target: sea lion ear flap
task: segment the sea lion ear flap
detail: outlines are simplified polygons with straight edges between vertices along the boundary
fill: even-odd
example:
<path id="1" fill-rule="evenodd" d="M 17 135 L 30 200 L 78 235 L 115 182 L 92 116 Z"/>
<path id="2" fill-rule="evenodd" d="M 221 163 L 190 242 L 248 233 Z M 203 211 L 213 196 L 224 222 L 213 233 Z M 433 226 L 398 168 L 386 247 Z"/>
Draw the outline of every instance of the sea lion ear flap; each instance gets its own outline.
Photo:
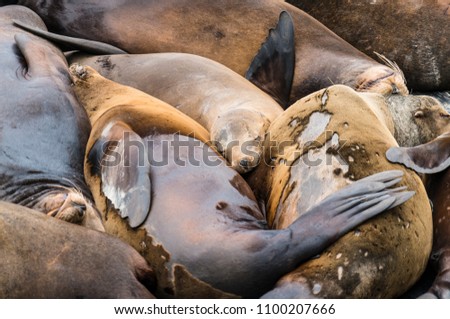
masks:
<path id="1" fill-rule="evenodd" d="M 390 148 L 386 153 L 386 157 L 390 162 L 402 164 L 418 173 L 429 174 L 440 173 L 450 166 L 450 133 L 445 133 L 434 140 L 425 144 L 410 148 L 396 147 Z"/>
<path id="2" fill-rule="evenodd" d="M 248 80 L 267 93 L 271 96 L 285 109 L 289 106 L 289 100 L 293 79 L 295 63 L 295 50 L 293 21 L 289 13 L 283 10 L 280 15 L 278 24 L 275 29 L 270 29 L 268 37 L 253 60 L 245 76 Z"/>
<path id="3" fill-rule="evenodd" d="M 100 167 L 96 168 L 96 173 L 101 175 L 101 190 L 104 194 L 111 202 L 122 218 L 128 218 L 129 225 L 134 228 L 142 224 L 146 219 L 150 211 L 151 199 L 150 167 L 146 147 L 140 136 L 135 133 L 129 126 L 122 122 L 118 122 L 109 125 L 103 130 L 101 138 L 97 142 L 101 140 L 102 147 L 96 146 L 90 151 L 88 159 L 90 163 L 100 163 Z"/>

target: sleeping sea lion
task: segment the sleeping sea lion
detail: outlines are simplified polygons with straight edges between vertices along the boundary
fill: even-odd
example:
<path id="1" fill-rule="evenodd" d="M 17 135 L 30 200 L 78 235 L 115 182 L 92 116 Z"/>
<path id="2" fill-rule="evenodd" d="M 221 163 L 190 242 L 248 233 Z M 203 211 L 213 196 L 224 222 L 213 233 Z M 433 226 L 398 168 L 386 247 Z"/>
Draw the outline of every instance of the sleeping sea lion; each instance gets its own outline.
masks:
<path id="1" fill-rule="evenodd" d="M 271 124 L 264 145 L 264 160 L 271 165 L 259 165 L 247 179 L 257 198 L 265 202 L 269 225 L 276 229 L 286 229 L 306 211 L 331 193 L 342 190 L 348 185 L 375 172 L 391 169 L 402 169 L 405 175 L 403 185 L 417 193 L 411 200 L 363 224 L 341 238 L 315 258 L 306 262 L 279 280 L 275 288 L 263 297 L 268 298 L 390 298 L 400 295 L 415 283 L 424 270 L 430 253 L 432 240 L 431 211 L 422 182 L 415 173 L 388 162 L 383 156 L 388 147 L 398 145 L 372 104 L 379 100 L 376 94 L 359 93 L 348 87 L 337 85 L 317 92 L 302 99 L 288 109 Z"/>
<path id="2" fill-rule="evenodd" d="M 261 151 L 260 144 L 270 123 L 282 112 L 282 108 L 270 97 L 241 76 L 224 66 L 214 61 L 194 55 L 179 53 L 161 53 L 157 54 L 92 56 L 76 55 L 68 56 L 69 63 L 75 62 L 92 67 L 105 77 L 116 82 L 133 87 L 175 106 L 179 110 L 198 122 L 210 132 L 211 141 L 215 142 L 218 149 L 231 164 L 231 167 L 241 173 L 246 173 L 255 167 L 259 161 Z"/>
<path id="3" fill-rule="evenodd" d="M 8 6 L 0 8 L 0 84 L 0 111 L 2 115 L 0 121 L 0 199 L 32 208 L 55 217 L 102 231 L 101 217 L 92 204 L 91 196 L 83 177 L 83 156 L 90 129 L 89 120 L 84 110 L 79 104 L 72 89 L 67 67 L 67 63 L 62 53 L 50 43 L 18 28 L 13 25 L 13 20 L 20 20 L 46 31 L 45 26 L 40 18 L 29 9 L 21 6 Z"/>
<path id="4" fill-rule="evenodd" d="M 408 87 L 412 90 L 421 92 L 450 90 L 450 3 L 446 0 L 399 0 L 391 1 L 355 0 L 338 1 L 334 0 L 311 1 L 299 0 L 287 0 L 320 21 L 338 35 L 363 52 L 376 59 L 376 51 L 395 61 L 404 72 Z"/>
<path id="5" fill-rule="evenodd" d="M 0 266 L 2 270 L 0 274 L 0 298 L 115 298 L 153 298 L 149 290 L 154 284 L 154 274 L 145 261 L 134 249 L 120 240 L 109 235 L 51 218 L 33 210 L 17 205 L 0 201 Z"/>
<path id="6" fill-rule="evenodd" d="M 270 289 L 279 277 L 319 252 L 358 224 L 391 207 L 399 205 L 411 197 L 412 193 L 390 187 L 401 181 L 402 172 L 388 171 L 371 176 L 329 196 L 311 208 L 284 230 L 269 230 L 252 192 L 240 175 L 226 165 L 223 159 L 204 142 L 201 126 L 182 113 L 158 100 L 132 88 L 115 83 L 102 77 L 92 68 L 73 64 L 71 71 L 77 96 L 88 111 L 93 127 L 87 148 L 85 163 L 85 176 L 104 219 L 106 230 L 128 242 L 141 253 L 156 272 L 158 287 L 154 293 L 160 297 L 257 297 Z"/>
<path id="7" fill-rule="evenodd" d="M 110 1 L 88 0 L 83 2 L 46 0 L 18 0 L 18 4 L 27 6 L 39 14 L 51 31 L 69 36 L 106 42 L 131 53 L 182 52 L 195 54 L 212 59 L 251 79 L 267 92 L 271 93 L 285 107 L 310 93 L 333 84 L 344 84 L 361 91 L 370 91 L 388 94 L 393 92 L 404 94 L 408 93 L 402 73 L 393 63 L 381 64 L 357 50 L 306 13 L 282 0 L 229 0 L 225 1 L 189 0 L 144 1 L 136 0 L 114 0 Z"/>

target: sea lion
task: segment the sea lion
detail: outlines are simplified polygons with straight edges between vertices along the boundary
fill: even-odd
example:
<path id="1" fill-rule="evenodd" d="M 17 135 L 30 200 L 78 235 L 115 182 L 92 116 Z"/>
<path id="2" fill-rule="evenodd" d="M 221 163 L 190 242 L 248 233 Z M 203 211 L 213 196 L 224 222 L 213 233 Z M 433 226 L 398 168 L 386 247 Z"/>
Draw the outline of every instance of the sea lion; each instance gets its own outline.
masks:
<path id="1" fill-rule="evenodd" d="M 0 202 L 0 265 L 2 271 L 0 275 L 0 298 L 153 298 L 148 289 L 153 286 L 154 274 L 145 261 L 134 249 L 120 240 L 109 235 L 57 220 L 25 207 L 5 202 Z"/>
<path id="2" fill-rule="evenodd" d="M 386 209 L 401 204 L 413 194 L 400 189 L 387 189 L 401 180 L 402 173 L 395 171 L 384 172 L 355 183 L 344 190 L 333 194 L 312 208 L 285 230 L 269 230 L 252 192 L 241 176 L 226 165 L 223 159 L 201 140 L 194 137 L 199 125 L 177 110 L 161 107 L 162 102 L 150 97 L 144 100 L 144 93 L 103 78 L 93 68 L 74 65 L 70 68 L 77 95 L 89 113 L 93 127 L 86 151 L 85 174 L 94 196 L 96 203 L 103 215 L 106 230 L 128 242 L 142 254 L 156 272 L 158 288 L 154 293 L 160 297 L 256 297 L 269 290 L 278 278 L 305 260 L 313 256 L 356 225 Z M 357 206 L 348 205 L 349 201 Z"/>
<path id="3" fill-rule="evenodd" d="M 333 31 L 358 49 L 372 57 L 376 58 L 375 52 L 380 52 L 390 59 L 395 61 L 404 72 L 408 87 L 416 92 L 450 90 L 450 41 L 449 37 L 450 23 L 450 3 L 446 0 L 412 0 L 381 1 L 361 0 L 340 1 L 332 0 L 319 1 L 287 0 L 292 4 L 303 10 L 320 21 Z"/>
<path id="4" fill-rule="evenodd" d="M 215 142 L 219 151 L 230 163 L 232 168 L 241 173 L 246 173 L 256 166 L 260 159 L 261 150 L 260 144 L 271 121 L 282 113 L 282 108 L 270 97 L 241 76 L 224 66 L 214 61 L 195 55 L 179 53 L 161 53 L 157 54 L 90 56 L 72 55 L 68 57 L 69 63 L 75 62 L 92 67 L 103 76 L 116 82 L 133 87 L 175 106 L 179 110 L 198 122 L 210 132 L 210 139 Z"/>
<path id="5" fill-rule="evenodd" d="M 440 101 L 431 96 L 423 95 L 410 95 L 406 96 L 396 95 L 385 97 L 389 115 L 393 122 L 394 126 L 394 130 L 393 134 L 398 144 L 404 147 L 410 147 L 426 143 L 432 140 L 445 132 L 450 131 L 450 115 L 440 102 Z"/>
<path id="6" fill-rule="evenodd" d="M 111 80 L 134 87 L 167 102 L 197 121 L 210 131 L 212 141 L 218 141 L 218 148 L 232 164 L 233 168 L 242 173 L 248 172 L 259 163 L 261 150 L 260 144 L 269 125 L 281 112 L 281 108 L 271 99 L 234 72 L 216 62 L 194 55 L 178 53 L 162 53 L 158 54 L 90 56 L 82 54 L 73 54 L 68 56 L 69 62 L 75 62 L 91 66 L 103 76 Z M 419 95 L 404 96 L 395 94 L 387 96 L 374 95 L 370 104 L 380 119 L 392 133 L 400 146 L 415 146 L 429 141 L 444 132 L 450 130 L 450 115 L 439 102 L 431 97 Z M 227 146 L 237 144 L 240 148 Z"/>
<path id="7" fill-rule="evenodd" d="M 0 199 L 32 208 L 58 218 L 99 230 L 103 230 L 100 216 L 92 204 L 91 196 L 83 177 L 83 156 L 90 129 L 89 120 L 84 110 L 79 104 L 72 89 L 65 58 L 59 50 L 50 43 L 13 26 L 12 20 L 20 20 L 46 31 L 43 21 L 30 9 L 20 6 L 0 7 L 0 67 L 2 71 L 0 75 L 0 110 L 2 115 L 0 122 Z"/>
<path id="8" fill-rule="evenodd" d="M 258 166 L 247 179 L 257 198 L 265 201 L 269 225 L 276 229 L 285 229 L 304 212 L 330 194 L 372 173 L 389 169 L 402 169 L 405 175 L 403 184 L 417 193 L 410 201 L 367 222 L 341 238 L 315 258 L 305 263 L 279 280 L 276 287 L 263 297 L 268 298 L 390 298 L 400 295 L 415 283 L 425 268 L 431 248 L 432 238 L 431 211 L 422 182 L 415 173 L 388 162 L 383 156 L 388 147 L 397 145 L 395 139 L 373 109 L 374 94 L 359 93 L 348 87 L 337 85 L 317 92 L 302 99 L 288 109 L 270 125 L 264 147 L 265 161 L 271 164 Z"/>
<path id="9" fill-rule="evenodd" d="M 382 65 L 354 48 L 306 13 L 281 0 L 255 0 L 207 1 L 203 0 L 187 1 L 172 0 L 164 1 L 117 0 L 107 1 L 92 0 L 79 2 L 20 0 L 17 3 L 31 8 L 42 17 L 51 31 L 70 36 L 106 42 L 131 53 L 177 52 L 191 53 L 209 58 L 225 65 L 241 75 L 257 79 L 257 83 L 286 106 L 308 94 L 332 84 L 345 84 L 361 91 L 370 91 L 384 93 L 408 93 L 401 71 L 394 64 Z M 293 51 L 295 64 L 283 63 L 284 59 L 278 59 L 280 54 Z M 281 84 L 273 79 L 284 79 L 285 73 L 293 73 L 292 89 L 282 87 L 283 85 L 290 86 L 290 81 Z M 289 99 L 284 97 L 284 93 L 290 91 Z M 271 88 L 272 84 L 276 85 L 277 89 Z M 264 75 L 262 80 L 258 74 Z"/>
<path id="10" fill-rule="evenodd" d="M 396 163 L 400 163 L 422 174 L 427 174 L 427 189 L 430 199 L 433 204 L 433 215 L 434 237 L 432 256 L 430 262 L 433 268 L 437 268 L 437 274 L 432 285 L 422 298 L 450 298 L 450 215 L 449 213 L 450 201 L 449 193 L 450 189 L 450 171 L 448 168 L 450 165 L 450 133 L 445 133 L 434 140 L 426 144 L 410 148 L 391 148 L 387 151 L 386 155 L 389 160 Z"/>

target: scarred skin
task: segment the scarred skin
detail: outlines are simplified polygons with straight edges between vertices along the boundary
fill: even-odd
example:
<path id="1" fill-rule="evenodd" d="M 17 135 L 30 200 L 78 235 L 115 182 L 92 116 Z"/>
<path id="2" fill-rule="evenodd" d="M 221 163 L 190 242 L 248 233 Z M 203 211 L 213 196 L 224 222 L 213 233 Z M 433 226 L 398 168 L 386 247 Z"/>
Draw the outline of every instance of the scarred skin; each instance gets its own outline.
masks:
<path id="1" fill-rule="evenodd" d="M 374 111 L 381 108 L 375 104 L 384 103 L 383 99 L 367 93 L 359 93 L 345 86 L 336 85 L 312 94 L 298 101 L 274 121 L 269 128 L 270 140 L 265 143 L 264 154 L 269 166 L 259 166 L 247 179 L 258 200 L 266 202 L 266 215 L 270 226 L 276 229 L 285 229 L 307 209 L 328 195 L 374 172 L 389 169 L 401 169 L 402 166 L 389 163 L 383 155 L 390 146 L 398 146 L 393 136 L 379 115 Z M 264 298 L 394 298 L 400 296 L 414 284 L 424 271 L 431 250 L 432 238 L 431 210 L 423 184 L 415 173 L 403 168 L 405 176 L 403 185 L 416 192 L 415 196 L 404 204 L 361 225 L 341 238 L 315 258 L 308 261 L 280 279 L 274 289 L 266 294 Z"/>
<path id="2" fill-rule="evenodd" d="M 193 120 L 162 102 L 135 89 L 118 84 L 102 77 L 93 68 L 72 65 L 70 69 L 78 98 L 88 111 L 93 127 L 87 148 L 85 163 L 85 176 L 104 219 L 106 231 L 127 241 L 140 252 L 156 272 L 158 288 L 153 292 L 159 297 L 188 297 L 192 298 L 221 297 L 257 297 L 270 289 L 279 277 L 322 250 L 358 224 L 388 208 L 402 203 L 411 197 L 411 192 L 387 189 L 401 180 L 402 173 L 398 171 L 385 172 L 357 182 L 351 187 L 335 193 L 307 211 L 289 227 L 283 230 L 270 230 L 250 188 L 239 174 L 227 166 L 222 158 L 205 143 L 203 129 Z M 345 206 L 353 199 L 357 205 L 349 209 Z"/>
<path id="3" fill-rule="evenodd" d="M 372 57 L 376 57 L 373 51 L 381 53 L 398 64 L 405 74 L 408 87 L 416 92 L 450 90 L 450 38 L 448 33 L 450 28 L 450 3 L 445 0 L 399 0 L 381 1 L 359 0 L 344 1 L 328 0 L 323 1 L 301 0 L 287 0 L 320 21 L 333 31 L 358 49 Z"/>
<path id="4" fill-rule="evenodd" d="M 129 0 L 66 2 L 51 0 L 22 0 L 18 3 L 29 7 L 38 13 L 44 20 L 50 31 L 76 37 L 100 41 L 112 44 L 130 53 L 179 52 L 193 53 L 218 61 L 243 76 L 270 32 L 277 24 L 280 13 L 284 10 L 290 13 L 294 22 L 295 45 L 295 70 L 289 105 L 309 93 L 333 84 L 345 84 L 361 91 L 370 91 L 384 93 L 398 92 L 402 94 L 408 94 L 401 72 L 380 64 L 359 51 L 344 41 L 317 21 L 297 8 L 281 0 L 236 0 L 228 1 L 187 0 L 149 1 Z"/>
<path id="5" fill-rule="evenodd" d="M 84 181 L 83 172 L 83 159 L 84 149 L 90 129 L 90 124 L 85 112 L 78 102 L 71 87 L 65 59 L 61 52 L 50 43 L 13 26 L 12 19 L 19 20 L 45 30 L 45 26 L 40 18 L 28 8 L 17 6 L 0 7 L 0 94 L 1 98 L 0 105 L 1 116 L 0 123 L 0 199 L 29 207 L 58 218 L 99 230 L 103 230 L 99 214 L 92 205 L 89 191 Z"/>
<path id="6" fill-rule="evenodd" d="M 437 138 L 425 144 L 410 148 L 393 148 L 389 149 L 386 155 L 389 160 L 395 163 L 400 163 L 422 174 L 426 174 L 427 186 L 427 191 L 430 199 L 433 204 L 433 249 L 430 264 L 437 272 L 434 281 L 428 291 L 421 298 L 450 298 L 450 215 L 449 211 L 450 203 L 450 171 L 448 167 L 450 166 L 450 135 L 448 132 L 441 135 Z"/>
<path id="7" fill-rule="evenodd" d="M 114 237 L 82 227 L 57 220 L 25 207 L 5 202 L 0 202 L 0 266 L 2 270 L 0 274 L 0 298 L 72 298 L 153 298 L 148 289 L 152 288 L 154 281 L 154 274 L 145 261 L 133 248 Z"/>

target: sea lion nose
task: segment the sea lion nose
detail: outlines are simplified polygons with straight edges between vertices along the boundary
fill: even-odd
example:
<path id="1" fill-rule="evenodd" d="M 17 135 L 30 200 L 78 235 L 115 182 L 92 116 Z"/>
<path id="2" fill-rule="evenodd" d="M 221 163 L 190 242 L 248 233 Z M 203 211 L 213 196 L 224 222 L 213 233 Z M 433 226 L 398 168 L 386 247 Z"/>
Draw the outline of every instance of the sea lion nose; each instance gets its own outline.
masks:
<path id="1" fill-rule="evenodd" d="M 241 159 L 239 163 L 240 167 L 245 171 L 249 171 L 249 170 L 253 169 L 256 163 L 257 162 L 255 158 L 251 157 L 245 157 Z"/>
<path id="2" fill-rule="evenodd" d="M 71 206 L 75 209 L 78 214 L 79 217 L 83 217 L 85 215 L 86 209 L 86 205 L 82 203 L 72 202 L 71 201 Z"/>

